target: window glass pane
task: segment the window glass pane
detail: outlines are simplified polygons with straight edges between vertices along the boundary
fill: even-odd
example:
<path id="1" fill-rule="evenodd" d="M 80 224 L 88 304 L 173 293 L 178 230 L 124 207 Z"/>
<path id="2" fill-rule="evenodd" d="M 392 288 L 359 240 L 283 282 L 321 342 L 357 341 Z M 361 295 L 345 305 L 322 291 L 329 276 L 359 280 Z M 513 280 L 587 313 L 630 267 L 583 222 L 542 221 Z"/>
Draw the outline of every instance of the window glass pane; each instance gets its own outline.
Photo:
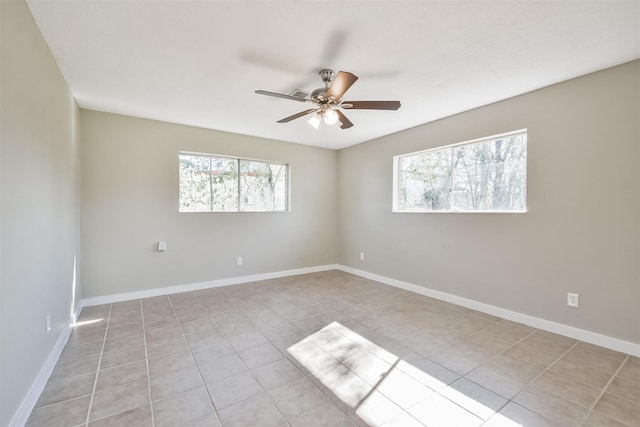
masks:
<path id="1" fill-rule="evenodd" d="M 453 209 L 467 211 L 479 210 L 484 211 L 514 211 L 525 210 L 526 206 L 526 135 L 515 135 L 484 142 L 453 147 L 454 158 L 453 185 L 454 200 Z"/>
<path id="2" fill-rule="evenodd" d="M 274 164 L 262 162 L 245 160 L 240 160 L 240 210 L 245 211 L 282 211 L 287 209 L 287 166 L 280 164 Z"/>
<path id="3" fill-rule="evenodd" d="M 194 155 L 180 154 L 179 158 L 180 164 L 180 212 L 238 211 L 237 181 L 238 176 L 236 159 Z"/>
<path id="4" fill-rule="evenodd" d="M 463 144 L 396 157 L 397 183 L 397 198 L 394 202 L 395 210 L 404 211 L 526 211 L 526 181 L 527 133 L 519 133 L 493 138 L 489 138 L 478 142 Z"/>
<path id="5" fill-rule="evenodd" d="M 507 138 L 503 146 L 502 159 L 504 166 L 504 174 L 502 178 L 502 198 L 500 204 L 503 210 L 514 210 L 525 211 L 527 196 L 526 192 L 527 184 L 527 134 L 521 134 Z"/>
<path id="6" fill-rule="evenodd" d="M 491 175 L 493 171 L 492 162 L 491 143 L 478 143 L 453 148 L 454 165 L 453 182 L 453 199 L 454 197 L 453 209 L 458 210 L 488 210 L 488 198 L 490 198 L 492 183 Z"/>
<path id="7" fill-rule="evenodd" d="M 227 212 L 250 211 L 286 211 L 288 207 L 288 164 L 276 164 L 260 161 L 185 153 L 179 153 L 179 212 Z"/>
<path id="8" fill-rule="evenodd" d="M 451 149 L 445 149 L 420 153 L 399 158 L 399 177 L 398 206 L 400 210 L 411 211 L 427 211 L 450 210 Z"/>

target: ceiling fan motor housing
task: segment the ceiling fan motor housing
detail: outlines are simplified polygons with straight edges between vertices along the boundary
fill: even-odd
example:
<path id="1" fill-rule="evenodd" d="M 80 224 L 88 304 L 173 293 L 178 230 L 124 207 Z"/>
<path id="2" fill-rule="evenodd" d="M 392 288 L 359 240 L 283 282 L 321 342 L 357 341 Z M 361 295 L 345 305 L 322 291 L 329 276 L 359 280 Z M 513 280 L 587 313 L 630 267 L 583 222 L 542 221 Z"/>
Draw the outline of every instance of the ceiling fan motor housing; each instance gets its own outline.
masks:
<path id="1" fill-rule="evenodd" d="M 326 96 L 327 88 L 319 88 L 314 90 L 311 94 L 311 99 L 320 103 L 326 101 Z"/>
<path id="2" fill-rule="evenodd" d="M 327 102 L 326 92 L 335 75 L 334 71 L 329 69 L 323 69 L 318 73 L 326 87 L 315 89 L 311 94 L 311 99 L 322 104 L 323 103 Z"/>

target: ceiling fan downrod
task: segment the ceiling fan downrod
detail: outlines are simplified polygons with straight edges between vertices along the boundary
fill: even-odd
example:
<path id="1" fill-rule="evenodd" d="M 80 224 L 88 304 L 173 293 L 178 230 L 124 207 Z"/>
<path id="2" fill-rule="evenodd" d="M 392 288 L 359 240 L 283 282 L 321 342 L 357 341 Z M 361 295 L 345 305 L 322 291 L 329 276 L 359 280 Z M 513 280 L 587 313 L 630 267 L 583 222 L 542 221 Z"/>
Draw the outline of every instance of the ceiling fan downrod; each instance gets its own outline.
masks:
<path id="1" fill-rule="evenodd" d="M 323 69 L 319 71 L 319 75 L 324 83 L 326 88 L 328 89 L 329 85 L 333 79 L 335 75 L 334 71 L 330 69 Z"/>

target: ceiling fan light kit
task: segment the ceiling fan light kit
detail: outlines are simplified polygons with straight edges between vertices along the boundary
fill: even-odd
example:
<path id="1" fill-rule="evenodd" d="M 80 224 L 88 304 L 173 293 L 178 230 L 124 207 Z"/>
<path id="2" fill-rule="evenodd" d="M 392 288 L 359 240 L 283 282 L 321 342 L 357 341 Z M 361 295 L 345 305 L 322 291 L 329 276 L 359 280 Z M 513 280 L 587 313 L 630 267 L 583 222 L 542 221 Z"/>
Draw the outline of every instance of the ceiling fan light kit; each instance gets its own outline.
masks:
<path id="1" fill-rule="evenodd" d="M 286 123 L 309 114 L 316 113 L 306 122 L 317 130 L 322 122 L 330 126 L 340 121 L 342 130 L 352 127 L 353 123 L 339 110 L 342 109 L 398 110 L 401 105 L 399 101 L 342 101 L 344 93 L 354 84 L 358 77 L 349 72 L 339 71 L 336 75 L 331 69 L 324 69 L 319 72 L 320 77 L 324 83 L 324 87 L 316 89 L 311 93 L 309 98 L 283 94 L 256 89 L 255 93 L 258 94 L 314 104 L 312 108 L 282 119 L 277 123 Z"/>
<path id="2" fill-rule="evenodd" d="M 338 115 L 337 113 L 334 109 L 330 108 L 324 111 L 324 121 L 327 125 L 331 125 L 335 124 L 338 120 Z"/>
<path id="3" fill-rule="evenodd" d="M 318 130 L 321 122 L 322 117 L 320 113 L 319 112 L 315 114 L 306 122 L 315 129 Z"/>

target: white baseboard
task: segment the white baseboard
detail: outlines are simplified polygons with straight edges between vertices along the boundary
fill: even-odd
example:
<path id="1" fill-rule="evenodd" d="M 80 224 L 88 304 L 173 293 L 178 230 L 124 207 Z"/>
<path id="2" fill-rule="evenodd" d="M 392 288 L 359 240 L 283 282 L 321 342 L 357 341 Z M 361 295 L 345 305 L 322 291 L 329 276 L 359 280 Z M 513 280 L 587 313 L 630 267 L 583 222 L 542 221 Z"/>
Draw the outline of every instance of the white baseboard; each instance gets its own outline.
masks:
<path id="1" fill-rule="evenodd" d="M 551 321 L 524 314 L 439 291 L 394 279 L 339 264 L 338 269 L 343 271 L 426 296 L 441 300 L 523 324 L 603 347 L 640 357 L 640 344 L 634 343 Z"/>
<path id="2" fill-rule="evenodd" d="M 74 316 L 74 320 L 79 315 L 79 311 L 83 307 L 184 292 L 245 283 L 336 269 L 399 288 L 503 318 L 614 350 L 640 357 L 640 344 L 630 342 L 509 310 L 421 286 L 338 264 L 326 265 L 245 276 L 181 285 L 83 299 Z M 43 390 L 71 333 L 72 320 L 70 320 L 52 350 L 17 412 L 8 426 L 13 427 L 20 427 L 25 425 Z"/>
<path id="3" fill-rule="evenodd" d="M 222 279 L 196 283 L 156 288 L 140 291 L 116 294 L 83 299 L 82 306 L 91 306 L 118 302 L 151 297 L 193 291 L 217 287 L 232 285 L 284 277 L 339 269 L 338 264 L 331 264 L 329 265 L 319 266 L 288 270 Z"/>
<path id="4" fill-rule="evenodd" d="M 245 283 L 336 269 L 416 293 L 441 300 L 544 330 L 625 353 L 640 357 L 640 344 L 623 340 L 517 312 L 417 285 L 346 266 L 337 264 L 326 265 L 230 278 L 189 284 L 165 287 L 133 292 L 102 296 L 83 299 L 82 306 L 90 306 L 150 297 Z"/>
<path id="5" fill-rule="evenodd" d="M 72 331 L 72 326 L 78 316 L 82 306 L 79 304 L 76 308 L 75 312 L 63 330 L 56 343 L 38 374 L 35 380 L 9 425 L 9 427 L 21 427 L 25 425 L 41 394 L 65 346 Z"/>

